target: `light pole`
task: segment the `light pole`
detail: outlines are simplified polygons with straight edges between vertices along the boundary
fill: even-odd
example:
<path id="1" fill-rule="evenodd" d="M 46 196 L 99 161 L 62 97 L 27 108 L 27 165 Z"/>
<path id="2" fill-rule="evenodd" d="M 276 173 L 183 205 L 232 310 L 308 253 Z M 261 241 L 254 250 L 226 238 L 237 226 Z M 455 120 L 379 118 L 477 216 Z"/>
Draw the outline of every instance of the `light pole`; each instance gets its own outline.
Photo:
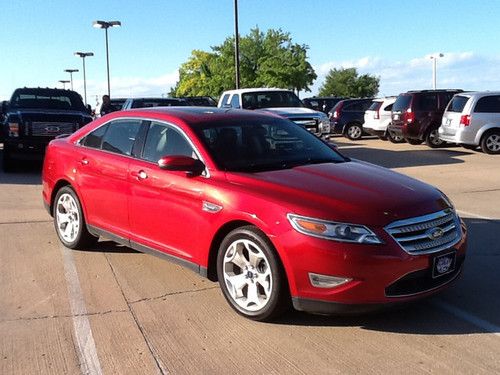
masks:
<path id="1" fill-rule="evenodd" d="M 107 70 L 107 78 L 108 96 L 110 96 L 110 82 L 109 63 L 109 59 L 108 38 L 108 28 L 113 27 L 120 27 L 122 22 L 118 21 L 102 21 L 98 20 L 93 22 L 93 27 L 98 28 L 105 29 L 106 52 Z"/>
<path id="2" fill-rule="evenodd" d="M 84 88 L 84 93 L 85 105 L 87 105 L 87 101 L 86 84 L 86 77 L 85 62 L 85 58 L 88 57 L 94 56 L 94 53 L 92 52 L 75 52 L 74 55 L 77 56 L 81 57 L 83 62 L 83 68 Z"/>
<path id="3" fill-rule="evenodd" d="M 63 84 L 63 89 L 67 88 L 65 86 L 65 84 L 71 82 L 68 80 L 59 80 L 59 82 Z"/>
<path id="4" fill-rule="evenodd" d="M 238 21 L 238 0 L 234 0 L 234 10 L 235 32 L 235 69 L 236 73 L 235 80 L 236 89 L 240 89 L 240 74 L 239 53 L 239 42 Z"/>
<path id="5" fill-rule="evenodd" d="M 440 53 L 439 54 L 433 55 L 430 56 L 430 59 L 433 60 L 433 90 L 437 90 L 436 89 L 437 83 L 436 85 L 437 79 L 437 59 L 440 58 L 444 57 L 444 54 Z"/>
<path id="6" fill-rule="evenodd" d="M 76 69 L 66 69 L 63 71 L 70 73 L 71 89 L 72 91 L 73 89 L 73 80 L 72 75 L 74 72 L 78 72 L 80 70 Z"/>

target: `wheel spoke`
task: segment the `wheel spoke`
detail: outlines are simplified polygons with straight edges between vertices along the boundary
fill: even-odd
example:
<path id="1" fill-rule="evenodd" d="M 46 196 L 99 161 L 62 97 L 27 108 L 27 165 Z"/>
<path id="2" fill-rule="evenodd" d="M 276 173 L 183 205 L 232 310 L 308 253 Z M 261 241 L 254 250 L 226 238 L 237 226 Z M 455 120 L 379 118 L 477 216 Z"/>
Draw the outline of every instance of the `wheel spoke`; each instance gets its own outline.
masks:
<path id="1" fill-rule="evenodd" d="M 224 276 L 226 281 L 226 285 L 228 285 L 228 289 L 234 299 L 240 298 L 244 297 L 243 293 L 243 289 L 247 284 L 247 280 L 248 280 L 245 276 L 245 274 L 232 275 L 226 275 Z"/>
<path id="2" fill-rule="evenodd" d="M 246 302 L 248 307 L 249 307 L 253 304 L 257 305 L 258 308 L 262 304 L 259 298 L 257 284 L 255 283 L 250 283 L 248 286 L 248 292 Z"/>

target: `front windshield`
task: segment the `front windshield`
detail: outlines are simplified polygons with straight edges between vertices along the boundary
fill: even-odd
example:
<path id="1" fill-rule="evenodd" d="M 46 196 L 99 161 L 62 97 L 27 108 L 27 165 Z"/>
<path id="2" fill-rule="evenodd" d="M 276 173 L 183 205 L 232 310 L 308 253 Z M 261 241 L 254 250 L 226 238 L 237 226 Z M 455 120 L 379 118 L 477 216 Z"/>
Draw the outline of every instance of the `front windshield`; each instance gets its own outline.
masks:
<path id="1" fill-rule="evenodd" d="M 82 111 L 86 109 L 80 97 L 76 92 L 59 90 L 43 89 L 23 89 L 15 91 L 12 97 L 10 106 L 13 108 L 42 109 L 67 110 L 73 110 Z"/>
<path id="2" fill-rule="evenodd" d="M 196 128 L 197 135 L 205 145 L 220 169 L 228 171 L 247 172 L 257 172 L 271 170 L 286 169 L 304 165 L 324 163 L 337 163 L 347 161 L 344 157 L 306 130 L 299 126 L 286 120 L 270 118 L 264 119 L 249 119 L 234 120 L 229 123 L 209 123 Z"/>
<path id="3" fill-rule="evenodd" d="M 264 108 L 287 107 L 302 107 L 304 106 L 300 99 L 293 93 L 289 91 L 260 91 L 258 92 L 251 92 L 242 94 L 242 108 L 247 109 L 260 109 Z"/>

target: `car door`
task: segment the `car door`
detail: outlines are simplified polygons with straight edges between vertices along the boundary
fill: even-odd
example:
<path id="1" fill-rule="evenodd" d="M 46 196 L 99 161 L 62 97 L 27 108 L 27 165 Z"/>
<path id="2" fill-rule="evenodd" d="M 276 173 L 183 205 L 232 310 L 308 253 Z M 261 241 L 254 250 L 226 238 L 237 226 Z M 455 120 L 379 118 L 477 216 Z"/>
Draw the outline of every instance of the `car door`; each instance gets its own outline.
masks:
<path id="1" fill-rule="evenodd" d="M 141 120 L 120 119 L 112 121 L 89 133 L 80 143 L 82 147 L 79 151 L 76 177 L 80 193 L 87 215 L 87 222 L 91 225 L 119 236 L 128 238 L 129 229 L 127 204 L 129 192 L 128 177 L 129 164 L 131 159 L 133 146 L 141 125 Z"/>
<path id="2" fill-rule="evenodd" d="M 195 261 L 197 246 L 197 234 L 203 219 L 201 214 L 203 205 L 204 187 L 206 179 L 204 176 L 188 177 L 185 172 L 181 172 L 162 170 L 158 165 L 158 161 L 161 157 L 169 155 L 181 155 L 193 157 L 198 157 L 192 145 L 182 131 L 174 125 L 153 121 L 149 126 L 140 160 L 135 158 L 130 167 L 129 179 L 131 188 L 129 204 L 131 232 L 131 240 L 151 248 L 191 261 Z"/>

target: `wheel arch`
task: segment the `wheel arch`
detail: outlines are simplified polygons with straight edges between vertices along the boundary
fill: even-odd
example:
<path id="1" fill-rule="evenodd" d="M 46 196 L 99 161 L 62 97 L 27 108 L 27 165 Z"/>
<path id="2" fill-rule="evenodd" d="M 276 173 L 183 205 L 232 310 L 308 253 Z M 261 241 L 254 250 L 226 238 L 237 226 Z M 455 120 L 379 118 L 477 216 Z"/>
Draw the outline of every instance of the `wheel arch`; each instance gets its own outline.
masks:
<path id="1" fill-rule="evenodd" d="M 479 145 L 484 135 L 493 129 L 500 130 L 500 125 L 498 124 L 491 124 L 491 123 L 484 126 L 477 132 L 474 142 L 475 144 Z"/>

